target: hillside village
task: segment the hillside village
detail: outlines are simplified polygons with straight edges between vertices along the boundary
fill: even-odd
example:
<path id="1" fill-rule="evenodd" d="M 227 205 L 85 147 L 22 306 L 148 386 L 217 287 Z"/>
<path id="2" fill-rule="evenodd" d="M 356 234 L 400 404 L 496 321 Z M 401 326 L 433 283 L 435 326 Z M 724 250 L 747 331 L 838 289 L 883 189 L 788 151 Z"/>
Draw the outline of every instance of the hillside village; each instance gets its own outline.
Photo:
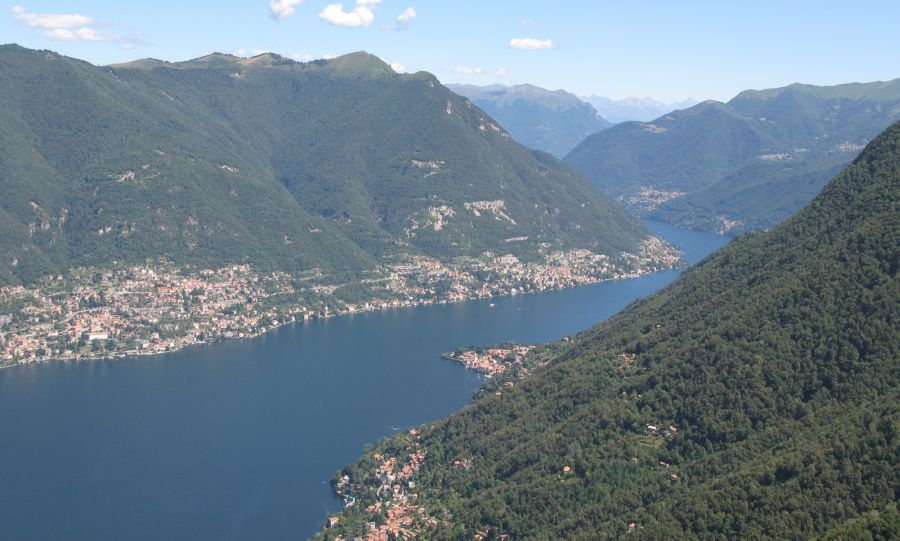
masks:
<path id="1" fill-rule="evenodd" d="M 365 530 L 364 540 L 369 541 L 379 541 L 391 539 L 410 539 L 437 526 L 438 522 L 419 502 L 414 476 L 420 469 L 427 456 L 420 443 L 422 433 L 417 429 L 411 429 L 399 438 L 403 444 L 403 449 L 385 449 L 381 452 L 374 452 L 367 458 L 371 466 L 360 479 L 345 473 L 333 483 L 334 489 L 344 500 L 346 508 L 354 508 L 359 500 L 350 493 L 364 492 L 367 505 L 361 513 L 353 518 L 358 521 L 362 519 L 366 522 L 359 526 Z M 341 522 L 347 515 L 339 514 L 328 517 L 328 528 L 345 527 Z M 335 540 L 346 539 L 340 535 L 336 535 Z"/>

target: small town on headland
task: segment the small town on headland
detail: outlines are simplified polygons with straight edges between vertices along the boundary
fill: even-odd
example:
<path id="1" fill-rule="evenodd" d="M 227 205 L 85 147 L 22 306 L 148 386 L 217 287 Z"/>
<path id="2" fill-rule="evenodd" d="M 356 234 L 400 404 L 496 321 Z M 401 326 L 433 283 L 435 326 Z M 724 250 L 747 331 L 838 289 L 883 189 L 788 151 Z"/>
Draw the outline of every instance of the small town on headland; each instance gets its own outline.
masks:
<path id="1" fill-rule="evenodd" d="M 448 360 L 459 362 L 467 369 L 483 373 L 489 377 L 507 372 L 509 368 L 522 366 L 526 355 L 536 348 L 535 346 L 512 344 L 504 344 L 496 347 L 480 348 L 463 348 L 451 353 L 446 353 L 441 356 Z"/>
<path id="2" fill-rule="evenodd" d="M 451 515 L 435 501 L 433 485 L 428 480 L 437 474 L 445 476 L 470 475 L 479 465 L 469 456 L 436 456 L 434 436 L 438 423 L 427 423 L 395 434 L 368 448 L 366 454 L 336 474 L 332 480 L 333 489 L 344 502 L 343 511 L 330 515 L 315 538 L 326 541 L 380 541 L 427 538 L 430 532 L 453 529 L 456 525 Z M 484 383 L 475 396 L 475 400 L 503 400 L 507 391 L 535 370 L 553 363 L 578 337 L 566 337 L 559 341 L 537 345 L 526 345 L 508 342 L 490 346 L 462 347 L 440 357 L 462 364 L 468 369 L 485 375 Z M 680 435 L 677 426 L 655 423 L 635 426 L 631 437 L 644 452 L 630 457 L 630 467 L 644 469 L 648 476 L 673 484 L 681 482 L 679 466 L 667 460 L 659 460 L 653 452 L 665 441 Z M 625 381 L 644 370 L 634 352 L 623 351 L 601 359 Z M 580 483 L 577 463 L 561 460 L 554 481 L 563 484 Z M 508 539 L 509 535 L 502 531 L 466 531 L 463 538 L 485 541 L 489 539 Z M 640 523 L 629 521 L 623 524 L 622 534 L 629 534 L 644 528 Z"/>
<path id="3" fill-rule="evenodd" d="M 341 280 L 314 270 L 298 275 L 276 272 L 261 273 L 246 265 L 231 265 L 215 269 L 184 268 L 163 260 L 150 260 L 141 265 L 115 265 L 111 268 L 75 268 L 66 275 L 48 276 L 36 285 L 0 287 L 0 366 L 56 359 L 80 359 L 155 354 L 222 339 L 252 337 L 288 323 L 343 314 L 551 290 L 604 281 L 635 277 L 683 265 L 675 249 L 653 236 L 645 241 L 639 254 L 623 253 L 613 258 L 586 250 L 545 251 L 540 262 L 523 262 L 513 256 L 486 252 L 480 257 L 461 257 L 448 262 L 422 256 L 407 255 L 360 278 Z"/>

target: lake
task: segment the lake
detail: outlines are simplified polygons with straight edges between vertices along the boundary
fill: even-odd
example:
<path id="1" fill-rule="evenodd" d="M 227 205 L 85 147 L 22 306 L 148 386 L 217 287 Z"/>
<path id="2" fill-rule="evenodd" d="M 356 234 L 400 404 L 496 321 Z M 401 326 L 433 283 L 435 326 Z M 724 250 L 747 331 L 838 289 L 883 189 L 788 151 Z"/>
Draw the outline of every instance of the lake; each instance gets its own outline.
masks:
<path id="1" fill-rule="evenodd" d="M 177 539 L 254 540 L 304 538 L 317 531 L 327 515 L 343 506 L 328 485 L 333 473 L 360 455 L 365 445 L 402 428 L 443 417 L 466 404 L 481 382 L 480 377 L 438 356 L 461 345 L 550 341 L 584 329 L 671 282 L 679 273 L 673 271 L 640 278 L 539 294 L 379 312 L 299 323 L 251 340 L 222 342 L 159 356 L 106 361 L 52 362 L 0 370 L 0 539 L 134 540 Z M 663 223 L 644 221 L 650 229 L 682 248 L 692 264 L 728 241 L 724 237 L 675 229 Z"/>

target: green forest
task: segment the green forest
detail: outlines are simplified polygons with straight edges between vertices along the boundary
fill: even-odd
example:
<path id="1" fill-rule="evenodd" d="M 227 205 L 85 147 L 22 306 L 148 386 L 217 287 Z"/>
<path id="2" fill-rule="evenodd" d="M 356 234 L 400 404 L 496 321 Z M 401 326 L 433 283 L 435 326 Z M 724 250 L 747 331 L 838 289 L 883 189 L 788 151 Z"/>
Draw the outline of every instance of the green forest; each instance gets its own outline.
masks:
<path id="1" fill-rule="evenodd" d="M 684 194 L 644 213 L 678 226 L 720 232 L 723 217 L 735 222 L 729 233 L 737 234 L 776 226 L 808 203 L 835 174 L 855 157 L 866 142 L 900 118 L 900 78 L 893 81 L 822 86 L 798 84 L 767 90 L 746 90 L 726 103 L 709 100 L 683 110 L 674 111 L 651 122 L 625 122 L 588 137 L 564 159 L 582 172 L 604 191 L 619 197 L 637 194 L 644 186 Z"/>
<path id="2" fill-rule="evenodd" d="M 742 236 L 689 270 L 667 288 L 573 338 L 546 368 L 501 393 L 486 394 L 444 421 L 420 427 L 417 446 L 428 455 L 414 478 L 419 501 L 433 520 L 419 525 L 421 536 L 430 539 L 602 539 L 896 539 L 900 534 L 900 518 L 896 506 L 900 485 L 897 464 L 900 459 L 900 326 L 900 126 L 899 122 L 880 135 L 803 210 L 773 231 Z M 322 530 L 323 539 L 361 534 L 372 516 L 363 509 L 377 499 L 369 454 L 337 474 L 358 498 L 335 528 Z M 404 433 L 379 443 L 371 451 L 403 457 L 412 439 Z"/>
<path id="3" fill-rule="evenodd" d="M 635 250 L 649 233 L 616 202 L 595 190 L 583 176 L 550 155 L 522 147 L 485 112 L 441 85 L 431 73 L 400 75 L 375 56 L 357 52 L 331 60 L 300 63 L 270 53 L 247 59 L 217 53 L 179 64 L 150 60 L 100 67 L 54 53 L 7 45 L 0 47 L 0 255 L 0 283 L 32 282 L 50 273 L 64 273 L 72 266 L 101 266 L 115 261 L 140 263 L 162 255 L 177 264 L 214 266 L 248 262 L 258 269 L 294 272 L 318 269 L 328 275 L 353 275 L 371 269 L 398 254 L 425 255 L 441 259 L 492 252 L 511 253 L 525 260 L 538 259 L 538 248 L 585 248 L 609 255 Z M 493 204 L 498 211 L 474 212 L 477 202 Z"/>
<path id="4" fill-rule="evenodd" d="M 515 140 L 530 148 L 543 150 L 561 158 L 567 154 L 589 135 L 610 128 L 614 124 L 601 117 L 593 107 L 576 96 L 562 90 L 552 91 L 528 84 L 509 86 L 495 85 L 483 86 L 455 84 L 447 86 L 454 92 L 470 99 L 494 118 L 507 130 Z"/>

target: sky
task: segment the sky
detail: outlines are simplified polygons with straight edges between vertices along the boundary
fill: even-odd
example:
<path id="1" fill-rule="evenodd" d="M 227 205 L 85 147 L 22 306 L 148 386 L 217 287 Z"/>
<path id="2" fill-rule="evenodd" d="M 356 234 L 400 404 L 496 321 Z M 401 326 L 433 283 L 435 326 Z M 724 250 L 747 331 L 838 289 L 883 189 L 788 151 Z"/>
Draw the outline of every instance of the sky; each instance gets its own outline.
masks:
<path id="1" fill-rule="evenodd" d="M 51 50 L 102 65 L 149 57 L 171 61 L 189 60 L 214 51 L 246 56 L 271 51 L 303 61 L 363 50 L 379 56 L 400 71 L 430 71 L 444 83 L 507 84 L 531 83 L 549 89 L 561 88 L 580 95 L 598 95 L 619 99 L 632 96 L 649 97 L 669 102 L 690 98 L 728 100 L 742 90 L 779 87 L 796 82 L 825 85 L 900 78 L 900 0 L 859 0 L 855 2 L 796 0 L 711 1 L 503 0 L 336 0 L 130 1 L 60 1 L 19 0 L 0 3 L 0 42 Z"/>

